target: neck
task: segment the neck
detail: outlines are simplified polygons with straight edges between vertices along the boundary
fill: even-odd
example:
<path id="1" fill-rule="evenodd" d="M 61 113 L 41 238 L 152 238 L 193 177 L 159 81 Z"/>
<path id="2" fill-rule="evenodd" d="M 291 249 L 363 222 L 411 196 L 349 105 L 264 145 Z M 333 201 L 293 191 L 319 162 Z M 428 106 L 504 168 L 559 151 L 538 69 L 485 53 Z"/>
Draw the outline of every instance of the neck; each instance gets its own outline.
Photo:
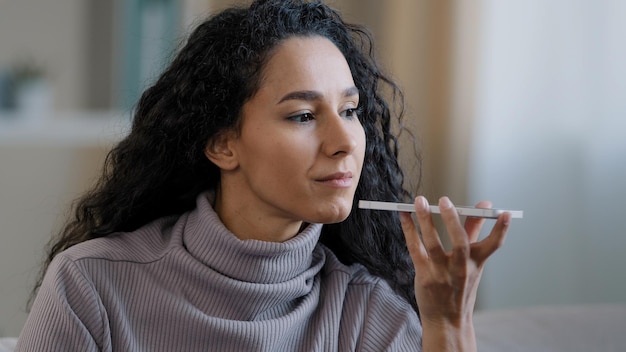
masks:
<path id="1" fill-rule="evenodd" d="M 261 214 L 257 208 L 249 202 L 229 196 L 229 188 L 223 184 L 217 189 L 214 207 L 215 211 L 226 228 L 241 240 L 247 240 L 251 239 L 272 242 L 284 242 L 294 237 L 300 230 L 303 225 L 303 221 L 296 221 L 269 216 Z M 238 194 L 232 190 L 230 194 Z"/>

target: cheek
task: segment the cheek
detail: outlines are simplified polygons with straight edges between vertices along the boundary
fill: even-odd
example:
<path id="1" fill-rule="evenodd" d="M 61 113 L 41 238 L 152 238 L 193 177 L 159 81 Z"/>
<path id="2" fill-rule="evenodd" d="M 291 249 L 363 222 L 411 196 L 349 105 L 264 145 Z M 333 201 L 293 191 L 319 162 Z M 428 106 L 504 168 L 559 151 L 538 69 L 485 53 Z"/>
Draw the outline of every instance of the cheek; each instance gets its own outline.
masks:
<path id="1" fill-rule="evenodd" d="M 309 168 L 308 163 L 311 153 L 304 140 L 294 138 L 289 134 L 278 134 L 274 133 L 247 145 L 242 156 L 244 161 L 241 166 L 244 172 L 249 174 L 253 179 L 257 179 L 261 182 L 274 184 L 280 187 L 280 185 L 292 182 L 299 176 L 304 175 Z"/>
<path id="2" fill-rule="evenodd" d="M 364 161 L 366 145 L 366 137 L 365 132 L 362 126 L 361 125 L 360 131 L 357 138 L 358 142 L 357 143 L 357 150 L 355 154 L 356 154 L 359 161 L 359 168 L 361 169 Z"/>
<path id="3" fill-rule="evenodd" d="M 315 150 L 307 144 L 304 138 L 292 143 L 281 143 L 277 146 L 274 158 L 278 172 L 280 173 L 280 178 L 287 184 L 295 182 L 302 182 L 303 178 L 306 178 L 309 171 L 315 163 Z"/>

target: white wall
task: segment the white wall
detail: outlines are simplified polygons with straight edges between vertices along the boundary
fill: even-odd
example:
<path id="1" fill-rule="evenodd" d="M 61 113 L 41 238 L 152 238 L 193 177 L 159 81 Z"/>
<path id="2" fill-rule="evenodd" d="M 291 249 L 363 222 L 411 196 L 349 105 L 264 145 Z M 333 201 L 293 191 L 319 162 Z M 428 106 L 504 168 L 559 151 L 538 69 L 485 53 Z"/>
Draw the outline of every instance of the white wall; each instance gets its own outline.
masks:
<path id="1" fill-rule="evenodd" d="M 537 304 L 557 304 L 626 301 L 626 226 L 624 222 L 626 195 L 626 16 L 626 2 L 606 0 L 591 1 L 583 0 L 484 0 L 483 4 L 477 80 L 475 87 L 476 105 L 470 164 L 469 197 L 473 200 L 491 198 L 496 206 L 523 209 L 526 218 L 514 221 L 505 245 L 488 264 L 481 287 L 479 302 L 482 309 Z"/>

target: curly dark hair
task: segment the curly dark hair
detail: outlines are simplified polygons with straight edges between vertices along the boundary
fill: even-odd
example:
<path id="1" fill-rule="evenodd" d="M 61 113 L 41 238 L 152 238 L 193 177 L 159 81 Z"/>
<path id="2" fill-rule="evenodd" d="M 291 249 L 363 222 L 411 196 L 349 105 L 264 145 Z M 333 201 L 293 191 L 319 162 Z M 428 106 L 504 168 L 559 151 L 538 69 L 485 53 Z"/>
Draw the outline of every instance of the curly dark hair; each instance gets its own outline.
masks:
<path id="1" fill-rule="evenodd" d="M 293 36 L 322 36 L 334 43 L 345 56 L 360 94 L 361 121 L 366 135 L 365 162 L 356 192 L 352 211 L 344 222 L 323 226 L 321 240 L 346 264 L 361 263 L 373 274 L 384 279 L 416 308 L 413 287 L 414 270 L 410 260 L 397 214 L 390 212 L 356 210 L 357 199 L 409 200 L 409 193 L 403 187 L 403 175 L 398 162 L 398 144 L 391 127 L 392 109 L 400 121 L 403 114 L 403 95 L 395 83 L 381 71 L 373 52 L 372 37 L 364 27 L 345 23 L 337 12 L 319 1 L 289 0 L 257 0 L 247 8 L 230 8 L 212 17 L 197 27 L 169 66 L 160 77 L 140 98 L 129 135 L 113 148 L 108 155 L 100 178 L 95 187 L 74 204 L 74 214 L 51 243 L 47 255 L 44 271 L 56 255 L 75 244 L 121 231 L 132 231 L 160 217 L 185 213 L 194 208 L 197 195 L 205 190 L 214 190 L 219 186 L 220 170 L 203 154 L 208 142 L 222 131 L 239 127 L 242 105 L 259 89 L 262 70 L 277 44 Z M 394 103 L 391 108 L 383 95 L 383 86 L 391 89 Z"/>

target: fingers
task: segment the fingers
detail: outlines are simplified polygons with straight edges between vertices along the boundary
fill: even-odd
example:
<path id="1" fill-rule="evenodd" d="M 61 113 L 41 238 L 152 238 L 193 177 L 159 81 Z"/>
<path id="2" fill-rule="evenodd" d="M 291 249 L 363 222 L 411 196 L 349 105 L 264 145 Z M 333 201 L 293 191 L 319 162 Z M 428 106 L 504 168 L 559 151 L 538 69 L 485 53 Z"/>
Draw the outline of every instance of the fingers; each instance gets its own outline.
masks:
<path id="1" fill-rule="evenodd" d="M 472 217 L 468 217 L 465 222 L 464 227 L 466 232 L 467 232 L 470 243 L 473 243 L 477 241 L 481 230 L 486 220 L 486 219 L 482 218 Z M 481 201 L 474 206 L 477 208 L 487 208 L 491 207 L 491 202 L 487 201 Z"/>
<path id="2" fill-rule="evenodd" d="M 416 227 L 411 217 L 408 213 L 400 213 L 400 218 L 402 227 L 410 254 L 415 265 L 419 265 L 420 261 L 428 260 L 429 258 L 438 259 L 443 259 L 445 256 L 445 252 L 430 213 L 430 208 L 426 199 L 422 196 L 418 196 L 415 200 L 416 217 L 418 221 L 421 234 L 421 240 Z"/>
<path id="3" fill-rule="evenodd" d="M 436 227 L 433 222 L 428 202 L 425 197 L 421 196 L 416 197 L 414 205 L 416 210 L 416 215 L 421 231 L 423 244 L 429 256 L 434 259 L 441 259 L 446 255 L 438 233 Z"/>
<path id="4" fill-rule="evenodd" d="M 511 213 L 504 213 L 499 217 L 489 235 L 480 242 L 478 238 L 485 219 L 468 217 L 462 226 L 458 214 L 451 201 L 446 197 L 442 197 L 439 201 L 441 216 L 447 231 L 452 247 L 453 262 L 462 266 L 470 256 L 479 264 L 483 262 L 503 244 L 511 219 Z M 417 196 L 414 204 L 421 234 L 421 240 L 415 224 L 408 213 L 400 213 L 400 219 L 408 248 L 415 266 L 420 261 L 429 259 L 438 260 L 444 260 L 447 255 L 433 221 L 427 200 L 422 196 Z M 476 208 L 487 208 L 491 206 L 491 202 L 483 201 L 476 204 Z"/>
<path id="5" fill-rule="evenodd" d="M 503 245 L 511 220 L 511 213 L 505 212 L 499 216 L 489 235 L 482 240 L 474 244 L 472 250 L 472 257 L 477 263 L 481 264 L 499 248 Z"/>
<path id="6" fill-rule="evenodd" d="M 400 219 L 403 232 L 405 236 L 406 244 L 410 255 L 414 265 L 417 267 L 421 261 L 427 257 L 427 255 L 419 237 L 418 232 L 412 219 L 409 213 L 400 213 Z"/>
<path id="7" fill-rule="evenodd" d="M 439 199 L 439 206 L 442 218 L 446 227 L 452 247 L 453 262 L 461 266 L 464 266 L 469 255 L 470 247 L 469 249 L 470 241 L 464 227 L 462 226 L 457 212 L 452 203 L 447 196 Z"/>

